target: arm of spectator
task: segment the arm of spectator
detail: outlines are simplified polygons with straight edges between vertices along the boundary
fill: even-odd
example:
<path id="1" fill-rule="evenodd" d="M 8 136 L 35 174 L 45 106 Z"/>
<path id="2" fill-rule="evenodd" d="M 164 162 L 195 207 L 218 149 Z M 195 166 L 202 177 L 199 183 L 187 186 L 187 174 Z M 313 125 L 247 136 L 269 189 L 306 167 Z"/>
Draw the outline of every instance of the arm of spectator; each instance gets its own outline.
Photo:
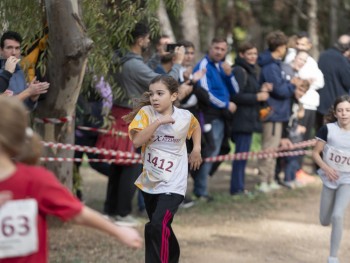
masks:
<path id="1" fill-rule="evenodd" d="M 103 76 L 102 76 L 95 86 L 96 91 L 99 93 L 102 98 L 103 102 L 103 110 L 102 108 L 103 115 L 108 115 L 108 114 L 112 107 L 113 103 L 113 95 L 112 90 L 108 82 L 106 81 L 105 80 Z"/>
<path id="2" fill-rule="evenodd" d="M 325 83 L 324 82 L 324 78 L 323 74 L 319 68 L 317 66 L 317 68 L 313 74 L 312 78 L 311 76 L 312 82 L 310 84 L 310 88 L 317 90 L 323 88 Z"/>
<path id="3" fill-rule="evenodd" d="M 265 82 L 272 83 L 273 87 L 271 92 L 270 95 L 272 97 L 283 99 L 292 97 L 294 95 L 295 87 L 293 84 L 288 81 L 283 79 L 281 74 L 281 70 L 278 65 L 271 65 L 271 67 L 267 68 L 263 68 L 263 71 Z M 266 70 L 270 70 L 268 74 L 266 74 Z"/>
<path id="4" fill-rule="evenodd" d="M 183 83 L 179 86 L 178 91 L 178 100 L 180 101 L 187 97 L 191 92 L 192 94 L 193 88 L 193 86 L 189 84 L 189 81 Z"/>
<path id="5" fill-rule="evenodd" d="M 147 65 L 153 70 L 155 70 L 158 64 L 159 65 L 161 62 L 161 58 L 160 54 L 156 53 L 155 52 L 147 62 Z"/>
<path id="6" fill-rule="evenodd" d="M 31 83 L 30 83 L 26 89 L 17 95 L 16 95 L 19 99 L 23 101 L 27 99 L 28 98 L 30 98 L 31 101 L 36 102 L 41 94 L 43 94 L 47 93 L 48 89 L 50 84 L 47 82 L 37 82 L 35 77 Z"/>
<path id="7" fill-rule="evenodd" d="M 212 84 L 210 80 L 210 79 L 207 78 L 207 75 L 205 75 L 205 76 L 201 78 L 198 85 L 205 90 L 208 94 L 209 99 L 210 103 L 214 105 L 218 108 L 228 108 L 228 103 L 217 98 L 213 95 L 211 91 L 212 89 Z"/>
<path id="8" fill-rule="evenodd" d="M 282 151 L 289 150 L 293 149 L 293 143 L 289 140 L 291 139 L 285 138 L 281 138 L 280 143 L 280 145 L 279 150 Z"/>
<path id="9" fill-rule="evenodd" d="M 0 73 L 0 93 L 6 92 L 4 91 L 8 88 L 10 79 L 12 77 L 12 73 L 8 72 L 10 71 L 4 70 L 1 72 Z"/>
<path id="10" fill-rule="evenodd" d="M 5 64 L 4 69 L 0 74 L 0 93 L 2 93 L 8 88 L 10 79 L 15 70 L 17 64 L 20 60 L 13 56 L 11 56 L 6 60 Z"/>
<path id="11" fill-rule="evenodd" d="M 350 90 L 350 65 L 349 61 L 345 61 L 347 62 L 342 65 L 338 65 L 340 68 L 340 72 L 339 77 L 340 75 L 340 81 L 347 92 L 349 92 Z"/>
<path id="12" fill-rule="evenodd" d="M 221 75 L 225 83 L 229 93 L 230 93 L 230 96 L 233 96 L 238 93 L 240 88 L 239 84 L 238 84 L 231 67 L 227 62 L 223 62 L 221 65 L 221 69 L 222 69 Z"/>
<path id="13" fill-rule="evenodd" d="M 196 96 L 201 105 L 205 107 L 209 107 L 211 103 L 210 102 L 209 95 L 207 91 L 199 86 L 198 84 L 195 84 L 193 88 L 193 92 Z"/>

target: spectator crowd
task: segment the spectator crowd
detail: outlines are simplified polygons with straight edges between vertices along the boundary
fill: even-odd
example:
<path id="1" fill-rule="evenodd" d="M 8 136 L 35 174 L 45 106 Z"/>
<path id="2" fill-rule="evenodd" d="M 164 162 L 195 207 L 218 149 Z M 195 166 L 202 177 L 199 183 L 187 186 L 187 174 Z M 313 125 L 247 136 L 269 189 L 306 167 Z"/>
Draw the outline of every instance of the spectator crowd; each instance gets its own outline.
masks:
<path id="1" fill-rule="evenodd" d="M 350 85 L 350 35 L 341 35 L 333 46 L 321 53 L 318 63 L 311 55 L 312 40 L 308 34 L 304 32 L 288 37 L 281 31 L 270 32 L 266 38 L 266 49 L 259 51 L 254 42 L 244 42 L 239 44 L 233 65 L 225 59 L 231 49 L 227 40 L 218 36 L 212 39 L 207 52 L 200 60 L 195 61 L 195 46 L 188 40 L 183 40 L 173 43 L 168 35 L 162 35 L 155 42 L 155 52 L 146 59 L 143 55 L 151 43 L 148 26 L 143 23 L 137 23 L 131 35 L 132 39 L 126 52 L 117 49 L 112 60 L 113 68 L 118 67 L 118 71 L 102 77 L 93 76 L 94 83 L 78 97 L 76 115 L 76 124 L 91 127 L 102 127 L 106 119 L 110 120 L 112 129 L 127 135 L 129 125 L 122 117 L 132 112 L 135 99 L 141 98 L 155 78 L 161 79 L 163 75 L 173 78 L 178 84 L 176 107 L 190 111 L 197 120 L 201 129 L 201 155 L 203 159 L 229 153 L 232 141 L 235 153 L 250 152 L 254 132 L 261 133 L 261 150 L 268 152 L 278 149 L 293 150 L 293 144 L 311 139 L 315 136 L 316 131 L 324 124 L 324 117 L 329 111 L 336 98 L 349 93 Z M 263 158 L 258 160 L 259 180 L 254 189 L 247 189 L 245 182 L 247 160 L 232 160 L 231 181 L 227 188 L 231 195 L 244 195 L 252 191 L 269 193 L 282 188 L 291 189 L 303 186 L 315 180 L 316 164 L 309 175 L 303 169 L 303 156 L 289 156 L 276 158 Z M 141 164 L 114 164 L 98 163 L 91 165 L 93 169 L 108 177 L 108 182 L 103 212 L 109 220 L 120 226 L 136 226 L 140 223 L 134 215 L 132 204 L 136 192 L 138 203 L 138 211 L 142 214 L 145 210 L 144 196 L 134 184 L 144 168 Z M 48 92 L 50 83 L 35 78 L 29 81 L 21 67 L 20 61 L 22 37 L 17 32 L 7 31 L 2 35 L 0 45 L 0 91 L 5 96 L 16 96 L 22 101 L 29 111 L 34 111 L 40 101 L 39 96 Z M 218 170 L 219 162 L 203 162 L 197 171 L 189 169 L 189 180 L 193 180 L 193 186 L 179 207 L 188 208 L 198 202 L 210 202 L 215 201 L 209 190 L 209 178 Z M 141 153 L 140 148 L 136 148 L 128 136 L 97 133 L 75 129 L 76 144 L 129 152 Z M 82 177 L 79 172 L 80 162 L 74 165 L 74 181 L 78 184 Z M 116 83 L 120 89 L 122 96 L 112 96 L 111 82 Z M 193 142 L 187 139 L 186 144 L 188 154 L 192 152 Z M 77 196 L 83 200 L 83 190 L 78 187 Z M 100 156 L 88 154 L 92 159 Z M 87 70 L 85 74 L 94 74 Z M 76 153 L 76 157 L 81 157 L 80 153 Z"/>

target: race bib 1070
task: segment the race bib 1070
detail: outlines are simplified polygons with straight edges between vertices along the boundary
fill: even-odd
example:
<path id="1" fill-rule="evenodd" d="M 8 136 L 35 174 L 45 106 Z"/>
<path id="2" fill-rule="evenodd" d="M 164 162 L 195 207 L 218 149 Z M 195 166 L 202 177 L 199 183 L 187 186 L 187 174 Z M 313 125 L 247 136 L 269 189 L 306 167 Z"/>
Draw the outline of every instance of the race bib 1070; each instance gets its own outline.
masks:
<path id="1" fill-rule="evenodd" d="M 326 145 L 324 153 L 325 155 L 324 159 L 327 164 L 331 167 L 337 171 L 346 172 L 350 173 L 350 152 L 346 152 L 341 150 L 339 150 L 331 146 Z"/>
<path id="2" fill-rule="evenodd" d="M 37 223 L 38 207 L 36 199 L 25 199 L 23 200 L 19 200 L 9 201 L 0 207 L 0 259 L 5 258 L 25 256 L 34 253 L 38 251 L 38 238 Z"/>

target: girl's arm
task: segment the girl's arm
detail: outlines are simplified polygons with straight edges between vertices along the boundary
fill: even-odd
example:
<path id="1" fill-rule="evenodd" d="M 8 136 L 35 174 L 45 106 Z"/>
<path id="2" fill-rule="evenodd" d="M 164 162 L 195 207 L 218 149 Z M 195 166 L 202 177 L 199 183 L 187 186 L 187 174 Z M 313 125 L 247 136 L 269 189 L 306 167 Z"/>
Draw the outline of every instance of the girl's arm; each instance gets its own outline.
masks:
<path id="1" fill-rule="evenodd" d="M 86 226 L 91 227 L 104 232 L 113 236 L 117 239 L 122 243 L 130 247 L 135 248 L 140 248 L 142 245 L 142 239 L 138 232 L 134 228 L 124 227 L 118 226 L 106 219 L 99 213 L 85 206 L 84 206 L 80 213 L 76 216 L 72 218 L 72 222 L 78 224 Z"/>
<path id="2" fill-rule="evenodd" d="M 198 170 L 202 162 L 201 153 L 201 129 L 199 124 L 194 130 L 192 136 L 193 145 L 193 149 L 189 156 L 190 169 L 193 170 Z"/>
<path id="3" fill-rule="evenodd" d="M 336 171 L 324 162 L 320 154 L 321 154 L 326 143 L 323 141 L 317 140 L 316 144 L 313 149 L 312 156 L 317 165 L 323 170 L 330 181 L 334 181 L 338 179 L 339 177 Z"/>
<path id="4" fill-rule="evenodd" d="M 131 134 L 131 139 L 136 149 L 137 148 L 138 148 L 145 144 L 149 141 L 156 130 L 159 126 L 165 124 L 169 124 L 170 122 L 172 125 L 175 121 L 172 117 L 167 115 L 157 119 L 157 120 L 142 130 L 137 132 L 136 130 L 131 131 L 130 136 Z"/>

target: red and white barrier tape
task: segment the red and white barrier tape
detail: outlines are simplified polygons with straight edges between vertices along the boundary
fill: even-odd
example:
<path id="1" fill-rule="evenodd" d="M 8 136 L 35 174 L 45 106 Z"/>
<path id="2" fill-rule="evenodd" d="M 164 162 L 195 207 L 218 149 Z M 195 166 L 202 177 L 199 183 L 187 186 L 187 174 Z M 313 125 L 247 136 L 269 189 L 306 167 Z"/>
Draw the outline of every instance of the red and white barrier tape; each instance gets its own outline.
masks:
<path id="1" fill-rule="evenodd" d="M 50 142 L 46 142 L 42 141 L 44 147 L 55 148 L 61 149 L 72 150 L 82 152 L 100 154 L 107 155 L 111 155 L 116 157 L 116 159 L 119 158 L 135 159 L 139 159 L 141 158 L 140 154 L 131 152 L 126 152 L 111 150 L 106 149 L 102 148 L 93 147 L 76 145 L 68 144 L 56 143 Z"/>
<path id="2" fill-rule="evenodd" d="M 47 123 L 54 124 L 58 124 L 70 122 L 74 119 L 73 118 L 72 116 L 65 116 L 67 117 L 57 118 L 34 118 L 34 122 L 38 123 L 42 123 L 46 124 Z"/>
<path id="3" fill-rule="evenodd" d="M 98 153 L 102 154 L 115 156 L 115 159 L 87 159 L 88 162 L 102 162 L 122 164 L 126 164 L 141 163 L 141 155 L 136 153 L 125 152 L 109 150 L 105 149 L 101 149 L 94 147 L 81 146 L 66 144 L 55 143 L 51 143 L 43 142 L 44 146 L 53 148 L 57 148 L 87 152 L 92 153 Z M 204 158 L 204 162 L 230 161 L 235 160 L 260 159 L 269 158 L 273 158 L 289 156 L 310 155 L 312 151 L 308 150 L 296 150 L 292 151 L 270 152 L 246 152 L 234 154 L 221 155 L 213 157 Z M 71 162 L 82 162 L 82 158 L 73 158 L 51 157 L 42 157 L 41 161 L 51 162 L 53 161 L 62 162 L 66 161 Z"/>
<path id="4" fill-rule="evenodd" d="M 256 159 L 275 158 L 279 157 L 292 156 L 296 156 L 308 154 L 312 154 L 310 150 L 299 150 L 295 151 L 274 152 L 245 152 L 234 154 L 221 155 L 213 157 L 209 157 L 204 159 L 205 162 L 209 162 L 228 161 L 239 160 Z"/>
<path id="5" fill-rule="evenodd" d="M 129 134 L 121 131 L 117 131 L 113 129 L 109 130 L 106 129 L 96 128 L 81 126 L 77 126 L 77 128 L 81 130 L 97 132 L 99 133 L 111 135 L 121 136 L 125 137 Z"/>
<path id="6" fill-rule="evenodd" d="M 93 159 L 87 159 L 88 162 L 102 162 L 120 164 L 124 164 L 126 165 L 131 164 L 142 163 L 141 159 L 95 159 L 91 158 Z M 79 158 L 74 158 L 54 157 L 42 157 L 41 156 L 40 161 L 45 162 L 83 162 L 84 160 L 85 159 Z"/>

